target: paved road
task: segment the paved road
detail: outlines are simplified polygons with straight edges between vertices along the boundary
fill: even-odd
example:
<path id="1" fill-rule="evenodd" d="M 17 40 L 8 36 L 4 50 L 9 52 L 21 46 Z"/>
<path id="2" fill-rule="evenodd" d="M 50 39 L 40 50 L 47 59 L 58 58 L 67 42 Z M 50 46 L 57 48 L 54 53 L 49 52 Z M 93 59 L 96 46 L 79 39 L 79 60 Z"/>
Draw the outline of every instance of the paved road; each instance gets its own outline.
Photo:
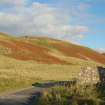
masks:
<path id="1" fill-rule="evenodd" d="M 45 88 L 35 87 L 31 87 L 31 88 L 23 90 L 16 92 L 6 94 L 2 95 L 0 95 L 0 105 L 30 105 L 34 102 L 32 101 L 35 101 L 35 97 L 37 97 L 42 91 L 47 90 Z"/>
<path id="2" fill-rule="evenodd" d="M 65 83 L 68 84 L 72 84 L 70 83 L 74 84 L 76 82 L 70 81 L 61 81 L 57 82 L 53 82 L 40 84 L 35 84 L 37 85 L 33 84 L 33 87 L 27 88 L 29 89 L 25 89 L 15 92 L 14 92 L 3 94 L 0 95 L 0 105 L 33 105 L 31 104 L 35 101 L 35 97 L 38 97 L 38 95 L 41 95 L 39 94 L 51 87 L 56 86 L 61 86 L 65 84 Z"/>

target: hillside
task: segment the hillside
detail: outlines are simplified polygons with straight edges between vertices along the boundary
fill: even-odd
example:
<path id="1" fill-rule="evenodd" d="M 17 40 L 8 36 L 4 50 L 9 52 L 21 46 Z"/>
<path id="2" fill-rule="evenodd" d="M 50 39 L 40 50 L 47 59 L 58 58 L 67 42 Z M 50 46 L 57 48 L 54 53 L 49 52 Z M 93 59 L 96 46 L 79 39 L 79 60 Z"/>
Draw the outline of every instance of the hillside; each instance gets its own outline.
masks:
<path id="1" fill-rule="evenodd" d="M 101 54 L 105 56 L 105 53 L 103 53 Z"/>
<path id="2" fill-rule="evenodd" d="M 89 60 L 105 64 L 105 56 L 93 50 L 86 47 L 81 46 L 70 43 L 64 41 L 58 40 L 42 37 L 30 37 L 26 36 L 22 37 L 13 37 L 3 33 L 0 33 L 0 55 L 8 56 L 8 57 L 20 60 L 27 61 L 33 60 L 34 61 L 38 63 L 53 64 L 70 64 L 73 62 L 68 61 L 67 58 L 72 57 L 81 59 L 89 61 L 87 60 Z"/>
<path id="3" fill-rule="evenodd" d="M 35 61 L 29 61 L 19 60 L 9 57 L 1 55 L 0 56 L 0 92 L 15 90 L 19 89 L 20 88 L 29 87 L 38 82 L 55 81 L 63 81 L 70 80 L 74 78 L 77 78 L 78 75 L 81 70 L 81 68 L 85 66 L 86 65 L 90 65 L 88 66 L 95 67 L 100 65 L 100 64 L 90 61 L 84 61 L 84 60 L 71 57 L 66 61 L 71 62 L 72 62 L 72 65 L 67 65 L 55 64 L 49 65 L 51 64 L 43 64 L 35 63 Z"/>
<path id="4" fill-rule="evenodd" d="M 26 36 L 22 37 L 15 37 L 2 33 L 0 33 L 0 92 L 13 90 L 21 88 L 28 87 L 37 82 L 54 81 L 58 81 L 69 80 L 73 78 L 76 78 L 81 70 L 81 68 L 88 65 L 96 68 L 96 66 L 100 66 L 98 65 L 105 66 L 101 64 L 101 63 L 105 64 L 105 57 L 99 53 L 96 52 L 88 48 L 72 44 L 64 41 L 58 40 L 42 37 L 30 37 Z"/>

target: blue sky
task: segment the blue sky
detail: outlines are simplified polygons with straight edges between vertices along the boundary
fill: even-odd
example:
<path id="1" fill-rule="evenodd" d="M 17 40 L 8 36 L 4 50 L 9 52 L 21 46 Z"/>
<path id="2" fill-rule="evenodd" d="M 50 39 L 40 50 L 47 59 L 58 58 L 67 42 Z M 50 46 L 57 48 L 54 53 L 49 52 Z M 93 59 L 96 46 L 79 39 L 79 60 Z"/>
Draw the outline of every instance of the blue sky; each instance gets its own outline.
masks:
<path id="1" fill-rule="evenodd" d="M 105 51 L 105 0 L 13 0 L 0 0 L 0 31 L 9 33 L 15 35 L 19 36 L 21 35 L 25 35 L 46 36 L 54 38 L 62 39 L 70 41 L 74 43 L 82 44 L 83 45 L 101 51 Z"/>

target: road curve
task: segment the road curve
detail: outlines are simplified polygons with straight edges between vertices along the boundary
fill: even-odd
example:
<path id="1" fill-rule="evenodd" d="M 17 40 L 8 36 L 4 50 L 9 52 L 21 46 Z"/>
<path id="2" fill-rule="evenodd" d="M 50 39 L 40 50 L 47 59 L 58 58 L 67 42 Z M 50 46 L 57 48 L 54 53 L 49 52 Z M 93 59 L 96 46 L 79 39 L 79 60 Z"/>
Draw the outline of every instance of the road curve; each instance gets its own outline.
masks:
<path id="1" fill-rule="evenodd" d="M 47 89 L 43 88 L 37 87 L 32 87 L 27 89 L 25 89 L 17 92 L 7 93 L 9 94 L 4 94 L 2 95 L 1 93 L 0 98 L 0 105 L 31 105 L 35 99 L 35 97 L 36 97 L 42 92 Z"/>
<path id="2" fill-rule="evenodd" d="M 75 81 L 59 81 L 57 82 L 49 82 L 41 84 L 33 84 L 33 86 L 29 88 L 18 91 L 13 92 L 9 93 L 1 94 L 0 97 L 0 105 L 33 105 L 31 104 L 35 101 L 35 97 L 39 97 L 37 96 L 39 95 L 44 91 L 45 91 L 49 88 L 53 87 L 54 86 L 63 86 L 67 84 L 68 85 L 75 84 Z"/>

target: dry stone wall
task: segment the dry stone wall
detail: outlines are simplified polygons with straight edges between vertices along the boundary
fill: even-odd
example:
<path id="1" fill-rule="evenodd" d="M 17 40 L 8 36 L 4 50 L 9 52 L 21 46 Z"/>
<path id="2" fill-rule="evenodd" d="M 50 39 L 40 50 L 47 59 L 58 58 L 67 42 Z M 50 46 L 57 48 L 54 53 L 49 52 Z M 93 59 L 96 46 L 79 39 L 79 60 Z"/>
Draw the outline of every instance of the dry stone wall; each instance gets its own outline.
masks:
<path id="1" fill-rule="evenodd" d="M 83 83 L 87 84 L 90 83 L 88 84 L 93 83 L 91 84 L 99 82 L 100 81 L 99 74 L 97 68 L 88 67 L 84 67 L 82 68 L 81 69 L 81 70 L 78 76 L 78 83 Z"/>

